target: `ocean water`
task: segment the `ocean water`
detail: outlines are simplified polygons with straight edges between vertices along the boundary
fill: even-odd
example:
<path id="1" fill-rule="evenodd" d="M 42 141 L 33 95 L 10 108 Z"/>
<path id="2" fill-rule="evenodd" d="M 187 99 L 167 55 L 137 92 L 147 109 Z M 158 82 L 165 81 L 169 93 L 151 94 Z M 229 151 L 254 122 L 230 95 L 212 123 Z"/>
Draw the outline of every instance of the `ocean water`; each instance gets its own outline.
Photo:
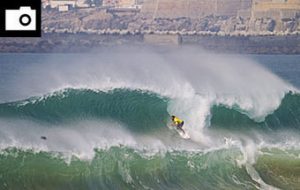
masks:
<path id="1" fill-rule="evenodd" d="M 85 54 L 0 54 L 0 189 L 54 189 L 118 189 L 122 190 L 129 189 L 204 189 L 300 189 L 300 93 L 300 55 L 226 55 L 209 53 L 197 48 L 185 48 L 164 51 L 151 49 L 123 48 Z M 175 115 L 185 121 L 184 127 L 191 139 L 182 139 L 177 132 L 169 128 L 171 115 Z"/>

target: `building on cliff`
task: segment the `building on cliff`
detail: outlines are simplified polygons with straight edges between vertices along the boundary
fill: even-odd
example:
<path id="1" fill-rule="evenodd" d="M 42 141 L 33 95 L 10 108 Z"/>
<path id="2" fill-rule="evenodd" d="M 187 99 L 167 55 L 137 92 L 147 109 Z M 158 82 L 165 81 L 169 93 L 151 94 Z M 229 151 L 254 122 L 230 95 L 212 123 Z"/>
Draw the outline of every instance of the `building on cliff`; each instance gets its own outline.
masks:
<path id="1" fill-rule="evenodd" d="M 209 15 L 224 16 L 236 16 L 238 13 L 238 11 L 245 10 L 250 10 L 252 5 L 252 0 L 175 0 L 177 1 L 171 0 L 146 0 L 143 5 L 142 9 L 142 13 L 148 16 L 155 18 L 170 18 L 183 17 L 198 18 Z"/>
<path id="2" fill-rule="evenodd" d="M 49 0 L 47 1 L 42 1 L 43 7 L 47 7 L 45 5 L 51 6 L 49 7 L 51 8 L 58 9 L 60 11 L 67 11 L 72 8 L 85 8 L 90 6 L 86 3 L 86 0 Z"/>
<path id="3" fill-rule="evenodd" d="M 54 9 L 58 9 L 60 11 L 67 11 L 71 8 L 75 8 L 76 4 L 76 0 L 53 0 L 49 1 L 49 3 L 50 7 Z"/>

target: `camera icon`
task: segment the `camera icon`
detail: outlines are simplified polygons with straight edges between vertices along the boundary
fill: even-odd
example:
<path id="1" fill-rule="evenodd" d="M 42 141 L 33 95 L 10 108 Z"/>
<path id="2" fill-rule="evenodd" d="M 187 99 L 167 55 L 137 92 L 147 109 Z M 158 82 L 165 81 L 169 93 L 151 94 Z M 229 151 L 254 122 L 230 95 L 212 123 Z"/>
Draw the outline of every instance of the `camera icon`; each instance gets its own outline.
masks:
<path id="1" fill-rule="evenodd" d="M 36 29 L 36 10 L 32 9 L 30 8 L 32 7 L 20 7 L 20 9 L 12 10 L 5 10 L 5 30 L 8 31 L 35 31 Z"/>

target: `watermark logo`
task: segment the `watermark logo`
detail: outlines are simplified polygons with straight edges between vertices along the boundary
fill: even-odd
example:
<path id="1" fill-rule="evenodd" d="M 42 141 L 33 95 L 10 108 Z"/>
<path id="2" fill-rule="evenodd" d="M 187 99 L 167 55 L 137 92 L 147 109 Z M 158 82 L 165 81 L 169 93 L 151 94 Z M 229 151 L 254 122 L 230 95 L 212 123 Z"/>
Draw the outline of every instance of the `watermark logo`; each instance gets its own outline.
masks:
<path id="1" fill-rule="evenodd" d="M 0 0 L 0 37 L 41 37 L 41 0 Z"/>

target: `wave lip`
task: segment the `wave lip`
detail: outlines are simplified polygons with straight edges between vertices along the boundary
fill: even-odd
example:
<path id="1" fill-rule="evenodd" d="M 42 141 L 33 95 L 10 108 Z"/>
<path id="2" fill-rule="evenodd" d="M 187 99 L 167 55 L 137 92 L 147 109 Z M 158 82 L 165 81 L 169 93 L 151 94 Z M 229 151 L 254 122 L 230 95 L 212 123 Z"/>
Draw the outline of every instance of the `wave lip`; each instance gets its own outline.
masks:
<path id="1" fill-rule="evenodd" d="M 211 110 L 212 113 L 211 124 L 213 126 L 224 128 L 230 128 L 239 130 L 240 129 L 245 129 L 251 127 L 257 128 L 272 129 L 280 129 L 293 128 L 300 129 L 300 94 L 288 93 L 283 99 L 279 107 L 271 113 L 265 117 L 264 121 L 257 121 L 250 118 L 247 115 L 244 111 L 237 107 L 233 108 L 228 107 L 224 105 L 213 106 Z"/>

